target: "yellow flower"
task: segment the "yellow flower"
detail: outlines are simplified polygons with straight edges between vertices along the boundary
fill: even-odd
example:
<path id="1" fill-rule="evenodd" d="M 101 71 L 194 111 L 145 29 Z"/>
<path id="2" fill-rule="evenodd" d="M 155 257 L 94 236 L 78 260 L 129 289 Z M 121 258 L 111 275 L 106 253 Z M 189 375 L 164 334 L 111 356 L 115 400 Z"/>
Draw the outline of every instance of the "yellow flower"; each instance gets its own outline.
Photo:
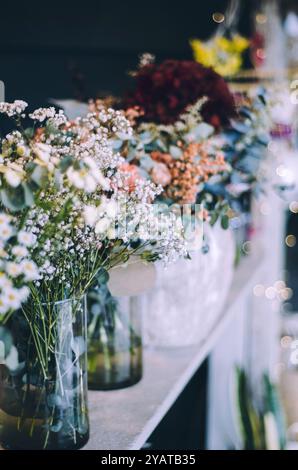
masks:
<path id="1" fill-rule="evenodd" d="M 245 38 L 237 34 L 233 38 L 233 46 L 235 51 L 240 53 L 245 51 L 249 46 L 250 42 Z"/>
<path id="2" fill-rule="evenodd" d="M 242 64 L 242 60 L 240 56 L 238 55 L 231 55 L 228 60 L 222 63 L 218 63 L 215 68 L 214 68 L 216 72 L 223 76 L 232 76 L 236 74 L 240 69 Z"/>
<path id="3" fill-rule="evenodd" d="M 211 67 L 218 73 L 223 76 L 232 76 L 238 73 L 242 65 L 242 54 L 249 45 L 249 41 L 236 33 L 231 40 L 223 36 L 216 36 L 211 40 L 207 42 L 203 42 L 197 39 L 191 40 L 190 44 L 193 50 L 195 60 L 203 65 L 207 67 Z"/>
<path id="4" fill-rule="evenodd" d="M 226 38 L 222 36 L 216 36 L 214 40 L 215 43 L 217 47 L 223 51 L 228 52 L 232 51 L 233 49 L 233 45 L 232 41 L 231 41 Z"/>
<path id="5" fill-rule="evenodd" d="M 213 67 L 216 61 L 216 51 L 214 47 L 213 46 L 196 39 L 190 41 L 190 43 L 194 53 L 194 57 L 196 61 L 202 64 L 207 67 Z"/>

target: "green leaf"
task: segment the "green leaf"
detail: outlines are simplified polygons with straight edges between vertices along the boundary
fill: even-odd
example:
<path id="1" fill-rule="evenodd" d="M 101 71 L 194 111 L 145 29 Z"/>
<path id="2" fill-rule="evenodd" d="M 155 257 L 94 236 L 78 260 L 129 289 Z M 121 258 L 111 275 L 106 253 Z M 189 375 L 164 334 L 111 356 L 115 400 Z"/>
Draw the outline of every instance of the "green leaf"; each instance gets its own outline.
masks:
<path id="1" fill-rule="evenodd" d="M 227 215 L 223 215 L 221 218 L 221 226 L 224 230 L 228 229 L 229 225 L 229 217 Z"/>
<path id="2" fill-rule="evenodd" d="M 61 160 L 60 165 L 59 165 L 62 172 L 65 172 L 72 164 L 73 160 L 72 156 L 68 155 Z"/>
<path id="3" fill-rule="evenodd" d="M 48 179 L 48 172 L 46 168 L 36 165 L 31 175 L 31 179 L 40 187 L 41 187 L 47 183 Z"/>
<path id="4" fill-rule="evenodd" d="M 28 139 L 32 139 L 34 136 L 34 132 L 35 134 L 34 128 L 29 128 L 25 129 L 24 133 L 25 135 Z"/>
<path id="5" fill-rule="evenodd" d="M 29 185 L 30 184 L 24 183 L 22 185 L 24 190 L 25 202 L 26 206 L 30 207 L 31 206 L 33 205 L 34 201 L 34 194 L 32 190 Z"/>
<path id="6" fill-rule="evenodd" d="M 219 213 L 216 211 L 214 212 L 213 212 L 211 216 L 210 223 L 211 226 L 215 225 L 215 224 L 217 221 L 219 217 Z"/>
<path id="7" fill-rule="evenodd" d="M 281 450 L 285 448 L 286 442 L 286 427 L 284 413 L 281 404 L 279 395 L 277 390 L 275 386 L 271 381 L 268 374 L 264 374 L 263 378 L 264 390 L 266 409 L 265 411 L 270 412 L 275 416 L 279 435 L 280 446 Z"/>
<path id="8" fill-rule="evenodd" d="M 176 146 L 172 145 L 170 145 L 169 149 L 170 153 L 173 157 L 173 158 L 177 159 L 181 158 L 182 154 L 182 152 L 180 148 Z"/>
<path id="9" fill-rule="evenodd" d="M 20 185 L 16 188 L 14 188 L 8 187 L 0 191 L 1 200 L 2 204 L 12 212 L 16 212 L 25 208 L 26 206 L 25 196 L 24 189 L 22 185 Z"/>
<path id="10" fill-rule="evenodd" d="M 253 429 L 250 416 L 251 398 L 248 389 L 246 374 L 244 370 L 237 367 L 236 370 L 236 374 L 237 396 L 236 395 L 239 418 L 239 422 L 241 430 L 243 441 L 243 450 L 254 450 L 255 448 Z"/>

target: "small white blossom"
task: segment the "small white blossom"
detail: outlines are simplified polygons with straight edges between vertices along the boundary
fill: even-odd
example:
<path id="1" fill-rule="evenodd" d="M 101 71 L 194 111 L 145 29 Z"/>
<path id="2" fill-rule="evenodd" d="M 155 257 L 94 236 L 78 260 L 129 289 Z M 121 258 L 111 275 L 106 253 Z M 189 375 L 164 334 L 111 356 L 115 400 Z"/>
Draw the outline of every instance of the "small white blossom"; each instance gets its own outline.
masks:
<path id="1" fill-rule="evenodd" d="M 46 108 L 40 108 L 36 109 L 33 113 L 29 114 L 29 116 L 32 120 L 36 120 L 37 121 L 42 122 L 49 118 L 53 118 L 55 116 L 56 112 L 55 108 L 53 107 L 50 107 Z"/>
<path id="2" fill-rule="evenodd" d="M 22 268 L 20 264 L 13 262 L 8 262 L 6 265 L 6 271 L 9 276 L 13 278 L 14 278 L 18 277 L 21 273 L 22 272 Z"/>
<path id="3" fill-rule="evenodd" d="M 23 115 L 22 114 L 28 105 L 29 104 L 22 100 L 16 100 L 12 103 L 2 102 L 0 104 L 0 113 L 6 114 L 7 116 L 11 117 L 19 115 Z"/>
<path id="4" fill-rule="evenodd" d="M 28 231 L 23 230 L 19 232 L 17 236 L 19 243 L 28 247 L 33 246 L 36 241 L 36 237 L 32 232 L 28 232 Z"/>
<path id="5" fill-rule="evenodd" d="M 24 246 L 17 245 L 12 248 L 12 253 L 15 257 L 20 259 L 26 257 L 28 255 L 28 251 L 26 247 Z"/>
<path id="6" fill-rule="evenodd" d="M 39 272 L 37 267 L 35 263 L 31 261 L 27 260 L 23 260 L 20 265 L 24 276 L 26 281 L 31 281 L 35 280 L 39 278 Z"/>
<path id="7" fill-rule="evenodd" d="M 14 233 L 14 231 L 12 227 L 8 224 L 3 223 L 1 224 L 0 225 L 0 239 L 5 241 L 9 239 Z"/>

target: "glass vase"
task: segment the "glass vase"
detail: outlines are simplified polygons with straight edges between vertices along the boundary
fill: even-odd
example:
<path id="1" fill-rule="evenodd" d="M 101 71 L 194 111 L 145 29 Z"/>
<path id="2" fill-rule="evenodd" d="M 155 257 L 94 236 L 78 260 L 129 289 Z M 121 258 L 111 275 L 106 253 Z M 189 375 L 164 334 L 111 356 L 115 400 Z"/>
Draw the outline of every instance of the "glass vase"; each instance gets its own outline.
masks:
<path id="1" fill-rule="evenodd" d="M 142 377 L 142 347 L 141 324 L 141 316 L 138 307 L 138 303 L 136 297 L 122 297 L 116 298 L 111 295 L 106 285 L 95 287 L 88 295 L 88 381 L 89 389 L 94 390 L 111 390 L 124 388 L 136 384 Z"/>
<path id="2" fill-rule="evenodd" d="M 67 300 L 55 303 L 26 305 L 23 310 L 15 312 L 4 326 L 0 327 L 0 397 L 0 443 L 4 448 L 20 450 L 24 449 L 65 450 L 80 449 L 89 439 L 89 430 L 87 396 L 86 297 L 79 300 Z"/>

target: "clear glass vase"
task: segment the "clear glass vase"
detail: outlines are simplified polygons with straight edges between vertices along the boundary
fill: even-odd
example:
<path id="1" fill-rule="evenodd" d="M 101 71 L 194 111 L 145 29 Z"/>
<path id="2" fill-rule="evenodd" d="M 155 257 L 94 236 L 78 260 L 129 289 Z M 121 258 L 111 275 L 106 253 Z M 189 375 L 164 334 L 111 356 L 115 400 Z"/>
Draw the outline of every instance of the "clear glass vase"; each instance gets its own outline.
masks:
<path id="1" fill-rule="evenodd" d="M 86 297 L 79 300 L 69 300 L 45 304 L 37 304 L 33 303 L 14 313 L 4 327 L 0 327 L 0 403 L 0 443 L 5 449 L 26 449 L 65 450 L 79 449 L 88 441 L 89 433 L 87 398 L 87 358 L 86 335 Z"/>
<path id="2" fill-rule="evenodd" d="M 110 390 L 124 388 L 136 384 L 142 377 L 142 347 L 141 324 L 141 316 L 138 307 L 137 299 L 133 297 L 126 297 L 116 298 L 111 295 L 106 285 L 104 284 L 93 289 L 88 295 L 88 381 L 89 389 L 94 390 Z"/>

